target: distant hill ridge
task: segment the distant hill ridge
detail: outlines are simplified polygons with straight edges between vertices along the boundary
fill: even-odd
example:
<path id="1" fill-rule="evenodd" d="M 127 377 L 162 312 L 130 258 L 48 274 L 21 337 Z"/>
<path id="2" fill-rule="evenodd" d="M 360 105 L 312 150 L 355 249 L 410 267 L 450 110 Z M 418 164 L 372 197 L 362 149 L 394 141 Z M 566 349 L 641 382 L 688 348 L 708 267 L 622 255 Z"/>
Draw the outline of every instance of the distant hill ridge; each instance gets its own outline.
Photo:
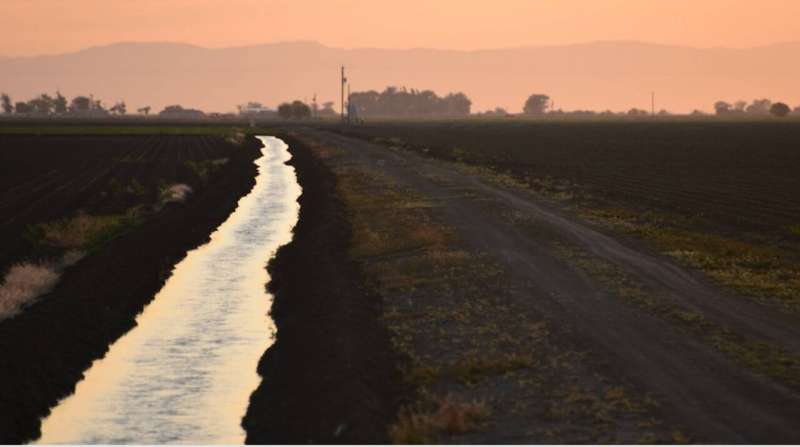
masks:
<path id="1" fill-rule="evenodd" d="M 309 40 L 223 48 L 206 48 L 185 43 L 159 42 L 145 43 L 125 42 L 93 47 L 71 53 L 28 57 L 1 57 L 0 90 L 10 93 L 15 100 L 28 99 L 37 93 L 59 89 L 68 96 L 91 93 L 109 103 L 124 98 L 131 110 L 147 104 L 158 110 L 171 103 L 212 111 L 233 111 L 236 104 L 253 100 L 273 106 L 282 101 L 292 99 L 310 99 L 316 92 L 319 102 L 339 100 L 338 66 L 346 64 L 354 91 L 383 88 L 392 85 L 434 90 L 440 94 L 461 90 L 473 100 L 473 111 L 502 106 L 518 112 L 529 93 L 549 93 L 558 109 L 625 110 L 632 107 L 650 108 L 650 91 L 656 91 L 656 106 L 683 113 L 699 107 L 708 111 L 719 98 L 730 101 L 765 97 L 800 106 L 800 57 L 800 41 L 741 49 L 725 48 L 697 48 L 630 41 L 606 41 L 578 44 L 478 50 L 334 48 Z"/>

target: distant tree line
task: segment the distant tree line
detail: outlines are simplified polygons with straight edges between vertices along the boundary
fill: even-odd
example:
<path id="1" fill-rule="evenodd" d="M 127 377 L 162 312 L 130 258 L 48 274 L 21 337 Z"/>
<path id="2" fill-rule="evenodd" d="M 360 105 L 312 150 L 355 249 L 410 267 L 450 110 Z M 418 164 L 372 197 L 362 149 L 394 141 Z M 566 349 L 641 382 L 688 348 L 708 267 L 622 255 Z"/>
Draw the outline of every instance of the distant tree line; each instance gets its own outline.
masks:
<path id="1" fill-rule="evenodd" d="M 738 101 L 731 103 L 724 101 L 717 101 L 714 105 L 715 113 L 722 116 L 727 115 L 749 115 L 760 116 L 771 115 L 779 117 L 784 117 L 793 112 L 791 108 L 786 104 L 782 102 L 776 102 L 774 103 L 770 100 L 765 98 L 763 99 L 755 99 L 749 104 L 745 101 Z M 800 114 L 800 105 L 793 110 L 795 114 Z"/>
<path id="2" fill-rule="evenodd" d="M 13 101 L 7 93 L 0 94 L 0 107 L 5 114 L 12 114 L 28 116 L 51 116 L 56 115 L 91 116 L 124 115 L 128 112 L 124 101 L 120 101 L 108 108 L 104 107 L 101 101 L 91 96 L 76 96 L 69 101 L 58 90 L 53 97 L 45 92 L 27 101 Z"/>
<path id="3" fill-rule="evenodd" d="M 179 105 L 169 105 L 164 108 L 161 112 L 158 113 L 159 117 L 175 119 L 187 119 L 202 118 L 206 116 L 204 112 L 200 110 L 188 108 L 185 108 Z"/>
<path id="4" fill-rule="evenodd" d="M 31 116 L 69 116 L 86 117 L 123 116 L 128 113 L 127 106 L 124 101 L 119 101 L 107 108 L 100 99 L 95 99 L 93 95 L 86 96 L 82 95 L 75 97 L 68 101 L 58 90 L 53 97 L 46 93 L 37 96 L 27 101 L 14 102 L 8 94 L 4 93 L 0 94 L 0 107 L 3 113 L 8 115 Z M 200 118 L 207 115 L 201 110 L 183 108 L 179 105 L 169 105 L 157 114 L 161 117 L 172 118 Z M 151 106 L 145 106 L 137 109 L 138 114 L 150 116 Z"/>
<path id="5" fill-rule="evenodd" d="M 469 116 L 472 102 L 464 93 L 450 93 L 443 97 L 439 97 L 436 93 L 430 90 L 421 90 L 392 87 L 387 87 L 382 93 L 374 90 L 362 92 L 355 92 L 350 95 L 350 103 L 359 117 L 450 117 Z"/>

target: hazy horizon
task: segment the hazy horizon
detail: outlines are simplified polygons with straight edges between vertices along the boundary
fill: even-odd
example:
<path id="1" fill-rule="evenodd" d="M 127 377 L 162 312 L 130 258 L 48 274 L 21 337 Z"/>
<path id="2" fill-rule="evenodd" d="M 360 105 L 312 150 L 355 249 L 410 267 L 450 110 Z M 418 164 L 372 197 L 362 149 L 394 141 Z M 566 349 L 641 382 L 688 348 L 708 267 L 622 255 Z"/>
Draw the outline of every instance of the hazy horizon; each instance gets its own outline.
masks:
<path id="1" fill-rule="evenodd" d="M 757 2 L 742 0 L 658 0 L 643 2 L 636 0 L 596 0 L 589 2 L 578 0 L 497 0 L 491 4 L 444 0 L 432 2 L 420 0 L 365 2 L 350 0 L 299 3 L 282 0 L 169 0 L 149 0 L 110 2 L 99 0 L 5 0 L 0 5 L 0 33 L 7 35 L 0 42 L 0 55 L 8 57 L 60 54 L 118 42 L 178 42 L 213 48 L 249 46 L 267 42 L 309 40 L 340 48 L 425 48 L 463 50 L 510 48 L 549 45 L 567 45 L 600 41 L 634 41 L 701 48 L 749 48 L 800 40 L 800 31 L 794 23 L 800 12 L 800 3 L 789 0 L 764 0 Z"/>
<path id="2" fill-rule="evenodd" d="M 332 0 L 321 2 L 292 2 L 280 0 L 147 0 L 110 2 L 99 0 L 5 0 L 0 5 L 0 51 L 5 70 L 0 70 L 0 89 L 20 100 L 59 89 L 69 96 L 93 94 L 109 103 L 124 99 L 132 109 L 146 104 L 158 108 L 174 103 L 210 111 L 232 111 L 240 103 L 258 101 L 274 108 L 279 102 L 297 99 L 339 102 L 338 66 L 347 65 L 353 91 L 382 90 L 388 86 L 433 90 L 440 94 L 462 91 L 473 100 L 472 112 L 502 107 L 514 113 L 530 93 L 548 93 L 563 110 L 650 108 L 650 92 L 656 91 L 656 108 L 683 113 L 698 109 L 710 111 L 715 100 L 737 101 L 764 98 L 800 105 L 796 80 L 800 75 L 800 29 L 793 23 L 800 14 L 800 2 L 789 0 L 764 0 L 757 3 L 743 0 L 592 0 L 498 0 L 489 4 L 453 0 L 360 2 L 356 0 Z"/>
<path id="3" fill-rule="evenodd" d="M 44 57 L 61 56 L 84 52 L 92 49 L 113 47 L 121 45 L 158 44 L 193 47 L 210 50 L 217 50 L 238 49 L 287 44 L 312 44 L 332 49 L 347 50 L 393 50 L 404 51 L 421 50 L 469 53 L 503 50 L 574 47 L 598 44 L 639 44 L 666 47 L 683 48 L 697 50 L 719 50 L 742 51 L 760 49 L 785 45 L 800 44 L 800 39 L 781 41 L 750 46 L 735 47 L 731 46 L 700 46 L 676 44 L 630 39 L 601 39 L 570 43 L 558 44 L 538 44 L 469 49 L 451 48 L 427 46 L 415 47 L 401 47 L 397 48 L 372 46 L 338 46 L 312 39 L 292 39 L 288 40 L 265 41 L 239 45 L 215 46 L 203 45 L 189 42 L 164 40 L 123 40 L 100 43 L 72 50 L 52 53 L 42 53 L 23 55 L 12 55 L 0 54 L 0 58 L 11 59 L 30 59 Z"/>

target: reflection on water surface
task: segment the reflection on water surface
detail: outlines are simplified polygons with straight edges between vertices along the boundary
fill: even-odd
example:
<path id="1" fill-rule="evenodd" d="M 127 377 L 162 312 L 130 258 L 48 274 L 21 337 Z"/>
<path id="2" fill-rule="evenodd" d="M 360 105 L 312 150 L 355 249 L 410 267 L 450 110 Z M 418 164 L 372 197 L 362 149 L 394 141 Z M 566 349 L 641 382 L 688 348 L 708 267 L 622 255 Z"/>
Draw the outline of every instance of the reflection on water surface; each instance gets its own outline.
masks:
<path id="1" fill-rule="evenodd" d="M 259 137 L 264 144 L 263 157 L 257 160 L 259 172 L 254 189 L 239 202 L 237 210 L 212 234 L 209 243 L 190 252 L 175 268 L 167 283 L 137 319 L 138 325 L 112 345 L 106 357 L 95 362 L 78 385 L 75 394 L 61 401 L 43 422 L 41 443 L 243 443 L 245 433 L 240 426 L 251 393 L 258 386 L 257 361 L 272 341 L 273 325 L 267 314 L 272 300 L 264 289 L 268 278 L 265 266 L 279 246 L 289 242 L 299 209 L 296 200 L 301 192 L 293 169 L 283 163 L 291 158 L 283 141 L 270 137 Z"/>

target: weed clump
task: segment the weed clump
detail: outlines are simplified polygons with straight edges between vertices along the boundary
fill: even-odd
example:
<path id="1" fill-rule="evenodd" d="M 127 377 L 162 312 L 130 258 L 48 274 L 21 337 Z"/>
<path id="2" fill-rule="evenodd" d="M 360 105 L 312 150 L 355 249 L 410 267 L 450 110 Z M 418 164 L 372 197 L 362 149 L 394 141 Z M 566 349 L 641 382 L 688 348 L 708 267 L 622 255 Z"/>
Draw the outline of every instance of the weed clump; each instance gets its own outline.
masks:
<path id="1" fill-rule="evenodd" d="M 397 421 L 390 428 L 389 433 L 391 441 L 397 444 L 418 444 L 431 443 L 440 434 L 458 434 L 473 431 L 491 416 L 491 409 L 483 402 L 460 402 L 449 395 L 434 400 L 427 405 L 418 405 L 406 407 L 400 411 Z"/>

